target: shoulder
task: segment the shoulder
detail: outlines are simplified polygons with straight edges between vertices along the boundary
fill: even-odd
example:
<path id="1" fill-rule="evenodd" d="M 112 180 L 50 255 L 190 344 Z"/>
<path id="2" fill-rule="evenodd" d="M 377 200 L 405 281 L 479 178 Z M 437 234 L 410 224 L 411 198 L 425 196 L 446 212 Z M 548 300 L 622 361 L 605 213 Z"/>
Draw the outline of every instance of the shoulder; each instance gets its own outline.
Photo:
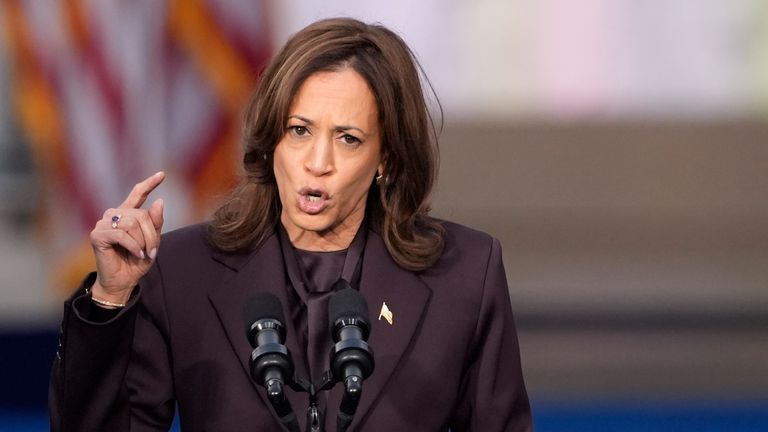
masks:
<path id="1" fill-rule="evenodd" d="M 430 318 L 440 327 L 453 326 L 455 334 L 463 334 L 468 345 L 482 320 L 494 316 L 483 306 L 488 302 L 509 297 L 499 242 L 493 236 L 481 231 L 451 222 L 442 222 L 445 232 L 445 247 L 440 259 L 431 267 L 419 275 L 421 279 L 431 289 L 433 306 L 430 310 Z"/>
<path id="2" fill-rule="evenodd" d="M 162 234 L 161 241 L 160 250 L 167 252 L 181 253 L 184 255 L 191 255 L 197 253 L 209 254 L 215 252 L 215 248 L 209 239 L 209 222 L 203 222 L 175 229 Z"/>
<path id="3" fill-rule="evenodd" d="M 199 223 L 172 230 L 162 234 L 160 245 L 158 252 L 158 261 L 168 264 L 183 261 L 188 264 L 198 260 L 208 258 L 216 251 L 208 239 L 208 223 Z"/>
<path id="4" fill-rule="evenodd" d="M 209 223 L 205 222 L 206 223 L 199 223 L 182 227 L 162 234 L 162 241 L 167 244 L 192 243 L 203 241 L 207 243 Z"/>
<path id="5" fill-rule="evenodd" d="M 496 239 L 489 234 L 479 230 L 475 229 L 456 223 L 448 221 L 441 221 L 441 224 L 445 230 L 445 247 L 447 251 L 450 248 L 459 248 L 473 250 L 479 250 L 491 248 Z"/>
<path id="6" fill-rule="evenodd" d="M 187 272 L 192 273 L 196 270 L 201 271 L 208 268 L 207 266 L 223 264 L 227 268 L 237 270 L 260 250 L 269 250 L 275 252 L 274 239 L 270 242 L 271 235 L 262 243 L 242 250 L 234 251 L 224 251 L 216 247 L 212 242 L 209 235 L 210 225 L 209 221 L 176 229 L 163 234 L 161 240 L 157 262 L 162 262 L 164 267 L 179 267 Z"/>
<path id="7" fill-rule="evenodd" d="M 466 275 L 481 275 L 485 274 L 489 266 L 495 262 L 500 263 L 501 259 L 500 245 L 497 239 L 485 232 L 456 223 L 448 221 L 440 221 L 445 230 L 444 241 L 444 249 L 441 257 L 434 266 L 427 270 L 425 274 L 434 276 L 459 274 Z"/>

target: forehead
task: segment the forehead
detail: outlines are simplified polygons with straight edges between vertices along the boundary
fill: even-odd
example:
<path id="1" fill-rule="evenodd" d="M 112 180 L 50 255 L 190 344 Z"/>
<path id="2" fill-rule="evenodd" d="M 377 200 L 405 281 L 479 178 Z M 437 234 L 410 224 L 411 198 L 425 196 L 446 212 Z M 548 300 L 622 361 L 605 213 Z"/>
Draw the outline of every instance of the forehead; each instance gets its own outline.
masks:
<path id="1" fill-rule="evenodd" d="M 295 95 L 290 106 L 289 115 L 313 115 L 332 114 L 357 117 L 361 116 L 377 118 L 378 110 L 376 99 L 370 87 L 363 77 L 352 68 L 345 68 L 337 71 L 325 71 L 312 74 L 302 83 Z"/>

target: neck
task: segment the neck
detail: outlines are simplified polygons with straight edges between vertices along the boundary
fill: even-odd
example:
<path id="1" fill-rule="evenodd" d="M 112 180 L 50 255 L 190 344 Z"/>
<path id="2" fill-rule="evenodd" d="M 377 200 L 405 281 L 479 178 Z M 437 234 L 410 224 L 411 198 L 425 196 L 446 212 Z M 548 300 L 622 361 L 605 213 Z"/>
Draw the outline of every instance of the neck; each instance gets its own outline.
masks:
<path id="1" fill-rule="evenodd" d="M 363 221 L 363 217 L 357 218 L 349 217 L 344 221 L 338 225 L 323 231 L 316 231 L 308 230 L 286 222 L 283 214 L 281 221 L 291 243 L 295 248 L 308 251 L 337 251 L 347 249 L 351 244 Z"/>

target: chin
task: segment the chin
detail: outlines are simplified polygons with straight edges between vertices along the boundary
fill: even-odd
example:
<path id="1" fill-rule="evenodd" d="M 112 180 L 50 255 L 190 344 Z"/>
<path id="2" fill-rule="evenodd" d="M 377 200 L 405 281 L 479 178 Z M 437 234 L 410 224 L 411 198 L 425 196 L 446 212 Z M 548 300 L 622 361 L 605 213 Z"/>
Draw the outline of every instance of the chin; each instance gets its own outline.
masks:
<path id="1" fill-rule="evenodd" d="M 329 231 L 336 225 L 334 219 L 328 215 L 320 214 L 318 215 L 302 215 L 299 217 L 292 219 L 293 224 L 303 230 L 321 233 Z"/>

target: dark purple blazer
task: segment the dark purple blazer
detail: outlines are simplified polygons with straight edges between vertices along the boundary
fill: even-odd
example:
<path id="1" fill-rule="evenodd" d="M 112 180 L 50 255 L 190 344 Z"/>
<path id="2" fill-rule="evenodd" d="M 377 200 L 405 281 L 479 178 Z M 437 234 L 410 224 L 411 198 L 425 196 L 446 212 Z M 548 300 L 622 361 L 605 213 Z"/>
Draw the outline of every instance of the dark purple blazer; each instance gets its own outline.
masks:
<path id="1" fill-rule="evenodd" d="M 278 237 L 273 234 L 260 246 L 239 255 L 217 252 L 207 241 L 205 225 L 196 225 L 165 234 L 156 263 L 141 282 L 128 306 L 108 322 L 96 323 L 84 319 L 91 304 L 83 289 L 93 283 L 93 274 L 65 305 L 59 352 L 52 371 L 50 394 L 51 428 L 55 431 L 167 431 L 177 403 L 183 431 L 282 431 L 262 387 L 256 385 L 249 375 L 249 357 L 252 350 L 244 333 L 243 306 L 257 292 L 270 292 L 280 298 L 286 309 L 288 288 Z M 445 251 L 435 266 L 419 274 L 402 269 L 391 259 L 380 236 L 371 230 L 365 249 L 360 286 L 371 313 L 371 332 L 369 343 L 375 354 L 375 371 L 365 382 L 362 398 L 349 431 L 530 431 L 531 423 L 530 409 L 521 371 L 518 343 L 498 241 L 487 235 L 453 223 L 446 223 Z M 299 375 L 307 370 L 292 321 L 287 319 L 287 347 L 291 350 Z M 335 430 L 335 415 L 344 388 L 339 384 L 330 392 L 326 430 Z M 307 403 L 307 394 L 286 391 L 303 430 Z M 378 318 L 383 301 L 393 313 L 393 324 Z"/>

